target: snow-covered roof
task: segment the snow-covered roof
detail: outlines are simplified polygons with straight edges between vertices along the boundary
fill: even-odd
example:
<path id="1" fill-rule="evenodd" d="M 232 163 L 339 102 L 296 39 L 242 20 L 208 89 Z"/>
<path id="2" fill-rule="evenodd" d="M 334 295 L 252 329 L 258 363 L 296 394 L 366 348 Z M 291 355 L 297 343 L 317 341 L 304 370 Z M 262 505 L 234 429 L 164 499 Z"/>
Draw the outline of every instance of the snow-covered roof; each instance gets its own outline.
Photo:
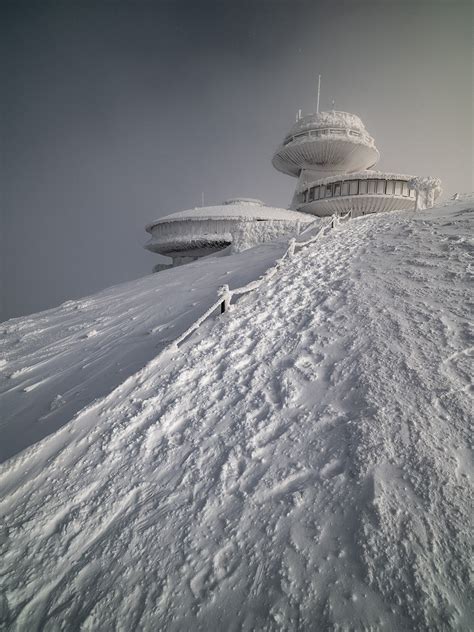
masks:
<path id="1" fill-rule="evenodd" d="M 246 198 L 237 198 L 225 201 L 221 205 L 203 207 L 199 207 L 192 209 L 176 212 L 158 219 L 150 223 L 145 227 L 149 233 L 156 224 L 188 220 L 192 220 L 199 221 L 211 219 L 222 220 L 228 219 L 292 221 L 311 222 L 314 218 L 306 214 L 291 210 L 281 208 L 266 206 L 262 201 Z"/>
<path id="2" fill-rule="evenodd" d="M 331 127 L 340 128 L 348 128 L 362 132 L 366 132 L 363 122 L 357 115 L 345 112 L 332 110 L 333 111 L 322 112 L 309 114 L 304 116 L 295 123 L 288 134 L 293 135 L 306 130 Z"/>

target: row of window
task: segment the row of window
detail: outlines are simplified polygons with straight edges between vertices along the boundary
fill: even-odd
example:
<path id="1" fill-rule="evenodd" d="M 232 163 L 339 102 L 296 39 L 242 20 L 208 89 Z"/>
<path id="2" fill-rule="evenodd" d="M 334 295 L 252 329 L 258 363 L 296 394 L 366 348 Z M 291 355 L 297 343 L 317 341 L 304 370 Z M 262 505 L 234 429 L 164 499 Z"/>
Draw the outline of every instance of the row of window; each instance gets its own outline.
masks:
<path id="1" fill-rule="evenodd" d="M 350 136 L 354 136 L 358 137 L 362 135 L 360 132 L 353 130 L 349 130 L 337 128 L 325 128 L 321 129 L 306 131 L 292 136 L 285 139 L 284 145 L 286 145 L 295 139 L 305 136 L 314 137 L 322 136 L 327 135 L 339 135 L 343 136 L 347 135 L 347 132 Z"/>
<path id="2" fill-rule="evenodd" d="M 409 188 L 407 181 L 376 179 L 364 179 L 362 180 L 352 180 L 340 182 L 336 182 L 325 185 L 314 186 L 303 192 L 303 202 L 305 203 L 327 198 L 351 195 L 376 194 L 391 195 L 410 197 L 415 198 L 415 191 Z"/>

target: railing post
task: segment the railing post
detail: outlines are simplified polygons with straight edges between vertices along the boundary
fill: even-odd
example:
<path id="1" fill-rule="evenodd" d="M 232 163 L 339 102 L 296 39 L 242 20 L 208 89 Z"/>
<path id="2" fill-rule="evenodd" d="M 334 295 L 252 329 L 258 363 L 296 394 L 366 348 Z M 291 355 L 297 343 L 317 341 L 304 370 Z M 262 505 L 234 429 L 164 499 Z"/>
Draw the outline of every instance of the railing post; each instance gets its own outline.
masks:
<path id="1" fill-rule="evenodd" d="M 218 289 L 218 294 L 221 298 L 221 314 L 222 314 L 229 310 L 232 294 L 230 290 L 228 285 L 223 285 Z"/>
<path id="2" fill-rule="evenodd" d="M 290 259 L 293 257 L 295 250 L 296 239 L 295 238 L 291 238 L 289 242 L 288 253 L 288 258 Z"/>

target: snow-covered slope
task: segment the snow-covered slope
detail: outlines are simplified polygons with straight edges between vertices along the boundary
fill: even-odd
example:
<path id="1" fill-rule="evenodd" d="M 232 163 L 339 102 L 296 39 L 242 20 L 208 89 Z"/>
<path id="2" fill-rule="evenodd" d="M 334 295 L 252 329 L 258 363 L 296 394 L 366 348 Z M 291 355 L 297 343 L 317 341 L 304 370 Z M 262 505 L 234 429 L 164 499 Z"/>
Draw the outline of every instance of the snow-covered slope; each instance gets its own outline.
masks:
<path id="1" fill-rule="evenodd" d="M 0 400 L 2 414 L 0 418 L 0 462 L 54 431 L 69 420 L 73 414 L 98 397 L 106 394 L 149 361 L 168 343 L 179 335 L 216 300 L 218 287 L 225 283 L 233 287 L 247 283 L 267 269 L 283 253 L 287 242 L 254 249 L 248 254 L 205 259 L 199 262 L 117 286 L 78 301 L 69 301 L 57 308 L 22 318 L 13 319 L 1 325 Z"/>
<path id="2" fill-rule="evenodd" d="M 352 220 L 310 249 L 299 252 L 265 288 L 242 299 L 231 312 L 207 324 L 175 354 L 151 362 L 53 434 L 4 463 L 0 471 L 2 529 L 0 535 L 2 578 L 1 616 L 10 629 L 155 630 L 471 630 L 469 591 L 469 518 L 472 469 L 468 435 L 471 411 L 469 301 L 468 271 L 472 261 L 472 199 L 418 214 L 396 213 Z M 187 272 L 183 267 L 151 278 L 171 284 L 174 274 Z M 137 294 L 133 314 L 140 312 L 143 296 Z M 34 379 L 47 378 L 47 368 Z"/>

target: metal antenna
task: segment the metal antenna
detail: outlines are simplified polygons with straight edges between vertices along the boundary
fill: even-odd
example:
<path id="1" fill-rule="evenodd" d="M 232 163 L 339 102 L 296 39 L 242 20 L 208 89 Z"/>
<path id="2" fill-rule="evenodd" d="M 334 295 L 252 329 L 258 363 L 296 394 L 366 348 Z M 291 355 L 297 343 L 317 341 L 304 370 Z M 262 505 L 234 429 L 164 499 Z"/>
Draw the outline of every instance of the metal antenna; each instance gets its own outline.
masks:
<path id="1" fill-rule="evenodd" d="M 321 77 L 320 73 L 318 76 L 318 82 L 317 101 L 317 105 L 316 112 L 319 113 L 320 95 Z"/>

